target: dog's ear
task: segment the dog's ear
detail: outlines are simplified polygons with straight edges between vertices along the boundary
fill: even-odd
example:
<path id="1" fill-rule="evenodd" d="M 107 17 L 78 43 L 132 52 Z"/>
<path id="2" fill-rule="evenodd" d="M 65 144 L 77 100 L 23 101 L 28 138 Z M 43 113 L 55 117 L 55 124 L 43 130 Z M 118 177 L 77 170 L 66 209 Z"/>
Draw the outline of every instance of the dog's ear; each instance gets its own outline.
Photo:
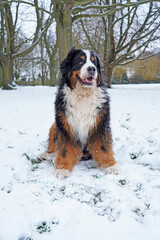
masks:
<path id="1" fill-rule="evenodd" d="M 72 48 L 68 53 L 67 57 L 61 62 L 60 67 L 61 72 L 62 76 L 62 77 L 66 77 L 70 71 L 71 70 L 72 62 L 72 61 L 78 50 L 77 50 L 74 48 Z"/>
<path id="2" fill-rule="evenodd" d="M 102 67 L 100 59 L 98 56 L 99 55 L 96 55 L 97 67 L 98 73 L 98 77 L 99 83 L 98 84 L 99 86 L 103 84 L 104 84 L 103 74 L 102 71 Z"/>

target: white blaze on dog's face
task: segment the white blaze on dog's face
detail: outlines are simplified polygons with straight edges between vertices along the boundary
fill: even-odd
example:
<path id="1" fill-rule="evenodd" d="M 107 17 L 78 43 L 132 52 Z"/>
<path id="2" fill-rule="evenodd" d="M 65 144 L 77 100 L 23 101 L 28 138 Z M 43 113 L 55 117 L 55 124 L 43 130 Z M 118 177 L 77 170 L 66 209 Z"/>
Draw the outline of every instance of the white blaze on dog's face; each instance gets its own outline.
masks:
<path id="1" fill-rule="evenodd" d="M 92 86 L 92 84 L 96 81 L 97 77 L 97 68 L 94 63 L 95 58 L 91 53 L 89 50 L 83 50 L 83 51 L 85 55 L 84 63 L 80 70 L 79 78 L 80 78 L 79 80 L 83 83 L 88 86 Z M 83 55 L 82 56 L 83 58 Z"/>

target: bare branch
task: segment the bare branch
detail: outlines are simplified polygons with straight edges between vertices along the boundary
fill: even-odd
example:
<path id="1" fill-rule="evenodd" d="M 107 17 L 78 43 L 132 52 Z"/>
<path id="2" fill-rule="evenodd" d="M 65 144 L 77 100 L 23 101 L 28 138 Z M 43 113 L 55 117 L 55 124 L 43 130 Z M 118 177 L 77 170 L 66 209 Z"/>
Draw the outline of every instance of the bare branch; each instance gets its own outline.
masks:
<path id="1" fill-rule="evenodd" d="M 36 14 L 37 22 L 37 24 L 34 36 L 33 42 L 35 42 L 38 38 L 39 31 L 41 27 L 41 22 L 38 6 L 38 0 L 34 0 Z"/>
<path id="2" fill-rule="evenodd" d="M 142 25 L 143 26 L 139 26 L 141 27 L 135 32 L 135 34 L 134 33 L 131 39 L 132 42 L 132 38 L 133 40 L 136 35 L 136 39 L 138 35 L 139 36 L 140 36 L 145 28 L 146 25 L 150 17 L 153 5 L 152 1 L 150 4 L 149 11 Z"/>
<path id="3" fill-rule="evenodd" d="M 13 3 L 12 2 L 20 4 L 21 2 L 21 4 L 25 4 L 29 5 L 33 7 L 35 7 L 39 10 L 41 10 L 47 13 L 48 14 L 52 15 L 53 14 L 52 11 L 48 11 L 45 9 L 37 6 L 36 7 L 34 3 L 21 0 L 8 0 L 7 2 L 9 3 Z M 6 2 L 6 1 L 2 1 L 1 3 L 0 1 L 0 6 L 6 4 Z"/>
<path id="4" fill-rule="evenodd" d="M 53 20 L 53 15 L 51 18 L 47 19 L 45 26 L 42 31 L 40 36 L 30 47 L 23 51 L 19 53 L 13 54 L 13 58 L 15 58 L 25 56 L 31 52 L 34 48 L 40 41 L 43 36 L 51 24 Z"/>
<path id="5" fill-rule="evenodd" d="M 130 61 L 129 61 L 122 63 L 118 63 L 117 66 L 124 66 L 129 64 L 135 61 L 139 61 L 147 59 L 155 56 L 160 55 L 160 52 L 156 53 L 154 53 L 150 55 L 140 58 L 139 59 L 139 55 L 135 58 Z M 140 56 L 142 55 L 141 53 Z M 143 52 L 144 54 L 144 51 Z"/>
<path id="6" fill-rule="evenodd" d="M 83 12 L 87 10 L 94 9 L 104 9 L 108 10 L 115 9 L 115 11 L 118 11 L 123 9 L 127 7 L 136 6 L 137 6 L 147 3 L 155 2 L 159 2 L 159 0 L 147 0 L 143 1 L 139 1 L 133 2 L 128 1 L 127 3 L 118 3 L 107 5 L 102 5 L 98 6 L 96 5 L 92 5 L 84 7 L 80 6 L 73 8 L 73 15 L 74 13 L 76 18 L 78 17 L 77 13 Z M 92 1 L 90 2 L 95 2 L 93 1 Z"/>
<path id="7" fill-rule="evenodd" d="M 95 0 L 78 0 L 74 1 L 74 6 L 77 5 L 82 5 L 82 6 L 95 2 Z"/>
<path id="8" fill-rule="evenodd" d="M 124 19 L 125 17 L 129 15 L 129 13 L 131 13 L 135 8 L 134 6 L 132 9 L 131 7 L 131 11 L 130 9 L 126 14 L 123 15 L 122 13 L 122 17 L 118 17 L 116 21 L 115 19 L 114 25 L 115 24 L 120 21 Z"/>
<path id="9" fill-rule="evenodd" d="M 138 60 L 142 60 L 150 58 L 154 56 L 160 55 L 160 52 L 156 53 L 140 58 L 136 59 Z"/>
<path id="10" fill-rule="evenodd" d="M 72 21 L 74 21 L 80 18 L 92 18 L 97 17 L 101 18 L 108 15 L 115 13 L 115 12 L 124 9 L 123 8 L 119 9 L 118 10 L 116 9 L 112 9 L 104 13 L 98 14 L 78 14 L 72 17 Z"/>
<path id="11" fill-rule="evenodd" d="M 14 30 L 15 32 L 17 22 L 18 20 L 18 14 L 19 6 L 19 2 L 16 7 L 16 15 L 14 25 Z"/>
<path id="12" fill-rule="evenodd" d="M 124 62 L 119 59 L 119 62 L 118 60 L 116 65 L 120 65 L 122 66 L 130 63 L 135 61 L 136 60 L 143 60 L 151 57 L 156 55 L 160 53 L 160 52 L 156 53 L 140 58 L 144 53 L 146 50 L 150 42 L 153 41 L 157 40 L 159 38 L 152 38 L 152 35 L 149 40 L 148 38 L 148 41 L 143 43 L 139 48 L 135 49 L 134 53 L 135 52 L 139 49 L 142 49 L 143 45 L 144 47 L 144 48 L 137 56 L 135 55 L 131 57 L 129 57 L 124 60 L 127 60 L 123 63 L 121 62 Z M 132 59 L 131 61 L 127 61 L 131 59 Z M 133 52 L 132 53 L 133 55 Z"/>
<path id="13" fill-rule="evenodd" d="M 51 52 L 48 41 L 47 40 L 46 35 L 45 33 L 43 37 L 44 41 L 44 42 L 48 56 L 50 57 L 51 56 Z"/>
<path id="14" fill-rule="evenodd" d="M 120 53 L 121 52 L 128 47 L 128 52 L 130 52 L 130 51 L 137 42 L 143 39 L 149 35 L 153 33 L 155 33 L 155 31 L 159 28 L 160 24 L 158 24 L 155 28 L 149 31 L 146 31 L 148 32 L 144 34 L 139 37 L 132 38 L 134 37 L 132 35 L 132 37 L 129 41 L 129 42 L 124 45 L 120 48 L 116 50 L 116 53 Z M 134 36 L 136 35 L 135 33 Z"/>
<path id="15" fill-rule="evenodd" d="M 80 20 L 82 28 L 87 38 L 90 45 L 95 52 L 97 51 L 97 50 L 94 45 L 94 43 L 93 45 L 89 35 L 85 29 L 82 19 Z"/>

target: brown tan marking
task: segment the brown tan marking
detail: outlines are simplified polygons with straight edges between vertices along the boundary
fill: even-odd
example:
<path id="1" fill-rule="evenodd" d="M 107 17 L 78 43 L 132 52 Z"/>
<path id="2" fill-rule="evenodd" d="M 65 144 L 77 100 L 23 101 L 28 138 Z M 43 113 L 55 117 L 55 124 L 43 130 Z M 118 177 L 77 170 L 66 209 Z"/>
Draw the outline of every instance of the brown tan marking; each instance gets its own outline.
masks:
<path id="1" fill-rule="evenodd" d="M 83 60 L 85 60 L 85 56 L 83 54 L 80 58 Z"/>
<path id="2" fill-rule="evenodd" d="M 93 55 L 91 58 L 91 61 L 94 61 L 95 59 L 95 57 Z"/>
<path id="3" fill-rule="evenodd" d="M 101 77 L 100 73 L 99 72 L 96 80 L 97 85 L 99 85 Z"/>
<path id="4" fill-rule="evenodd" d="M 57 137 L 56 134 L 56 123 L 54 122 L 49 131 L 49 140 L 48 151 L 46 152 L 51 153 L 55 151 L 55 142 Z"/>
<path id="5" fill-rule="evenodd" d="M 77 76 L 81 75 L 80 74 L 80 70 L 76 71 L 75 70 L 72 74 L 71 79 L 71 84 L 72 88 L 75 88 L 78 80 L 77 81 Z"/>
<path id="6" fill-rule="evenodd" d="M 69 124 L 66 117 L 65 113 L 61 111 L 61 112 L 58 113 L 59 116 L 61 120 L 61 124 L 62 123 L 64 128 L 67 132 L 69 136 L 73 139 L 74 138 L 74 134 L 73 133 L 72 128 Z"/>
<path id="7" fill-rule="evenodd" d="M 58 137 L 58 138 L 56 146 L 57 157 L 55 161 L 55 168 L 58 169 L 65 169 L 71 171 L 74 166 L 74 165 L 78 163 L 78 158 L 79 158 L 81 154 L 81 150 L 79 146 L 75 146 L 70 142 L 72 141 L 66 140 L 66 139 L 61 133 Z M 62 154 L 64 150 L 65 148 L 65 156 Z"/>
<path id="8" fill-rule="evenodd" d="M 114 154 L 112 148 L 112 137 L 110 132 L 108 130 L 105 135 L 99 138 L 98 127 L 103 117 L 105 112 L 103 111 L 101 111 L 98 115 L 95 122 L 93 129 L 91 129 L 89 134 L 90 136 L 91 141 L 90 142 L 88 145 L 88 149 L 89 149 L 93 157 L 97 162 L 99 167 L 108 168 L 106 167 L 112 166 L 116 164 L 116 162 L 114 158 Z"/>
<path id="9" fill-rule="evenodd" d="M 93 159 L 98 162 L 98 167 L 106 168 L 112 166 L 116 164 L 116 162 L 114 158 L 114 154 L 112 148 L 112 138 L 110 133 L 108 132 L 107 131 L 106 138 L 102 140 L 95 139 L 95 141 L 89 144 L 88 147 L 90 151 L 93 156 Z"/>
<path id="10" fill-rule="evenodd" d="M 46 152 L 51 153 L 55 151 L 55 146 L 57 139 L 56 124 L 55 122 L 54 122 L 49 131 L 49 140 L 48 151 Z M 73 139 L 74 137 L 73 132 L 71 127 L 68 123 L 64 112 L 59 112 L 59 114 L 58 114 L 65 129 L 68 133 L 69 136 Z"/>

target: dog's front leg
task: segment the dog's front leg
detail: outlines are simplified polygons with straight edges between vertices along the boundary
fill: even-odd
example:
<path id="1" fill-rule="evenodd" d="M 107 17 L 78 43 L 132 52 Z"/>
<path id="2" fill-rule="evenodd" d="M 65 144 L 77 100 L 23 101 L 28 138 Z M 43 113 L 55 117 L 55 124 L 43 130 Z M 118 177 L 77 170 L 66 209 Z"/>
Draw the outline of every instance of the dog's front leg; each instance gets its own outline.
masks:
<path id="1" fill-rule="evenodd" d="M 112 139 L 111 135 L 109 131 L 107 131 L 107 133 L 101 136 L 99 136 L 93 140 L 89 143 L 88 147 L 91 152 L 92 156 L 93 154 L 93 159 L 97 162 L 98 166 L 99 167 L 107 174 L 118 174 L 119 172 L 119 168 L 114 157 L 114 154 L 112 148 Z"/>
<path id="2" fill-rule="evenodd" d="M 80 156 L 81 152 L 81 150 L 78 144 L 74 144 L 70 139 L 65 136 L 61 134 L 58 138 L 57 140 L 56 149 L 57 156 L 55 162 L 55 172 L 54 170 L 55 176 L 59 179 L 63 179 L 69 176 L 75 164 L 77 164 L 79 156 Z"/>

